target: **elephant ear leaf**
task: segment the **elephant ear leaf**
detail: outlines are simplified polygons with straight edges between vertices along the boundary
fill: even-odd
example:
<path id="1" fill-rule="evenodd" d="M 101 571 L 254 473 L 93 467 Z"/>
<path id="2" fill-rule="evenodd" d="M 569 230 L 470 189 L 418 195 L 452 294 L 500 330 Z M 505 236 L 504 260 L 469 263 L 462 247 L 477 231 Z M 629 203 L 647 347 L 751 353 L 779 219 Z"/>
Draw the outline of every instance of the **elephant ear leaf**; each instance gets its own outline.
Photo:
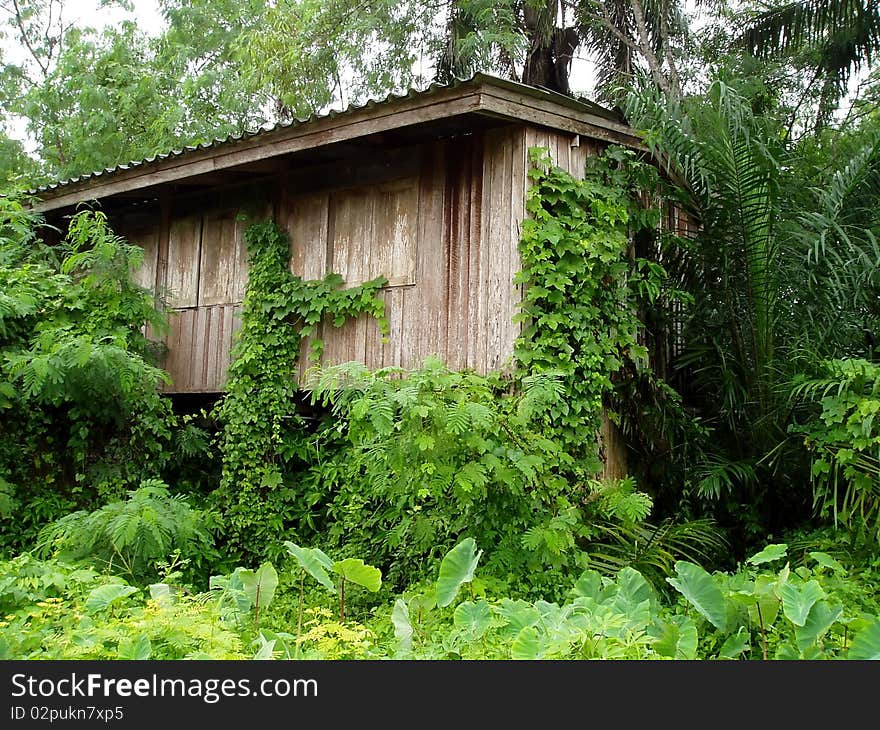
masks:
<path id="1" fill-rule="evenodd" d="M 709 573 L 699 566 L 685 561 L 675 562 L 676 578 L 668 577 L 667 581 L 687 599 L 695 609 L 720 631 L 724 631 L 727 623 L 727 609 L 723 593 Z"/>
<path id="2" fill-rule="evenodd" d="M 240 577 L 244 591 L 251 601 L 252 605 L 257 606 L 261 609 L 268 607 L 271 603 L 279 581 L 277 572 L 271 562 L 264 562 L 256 571 L 248 570 L 241 570 Z"/>
<path id="3" fill-rule="evenodd" d="M 788 549 L 788 545 L 784 543 L 779 543 L 768 545 L 761 551 L 747 559 L 748 564 L 756 566 L 776 561 L 786 557 Z"/>
<path id="4" fill-rule="evenodd" d="M 455 599 L 462 585 L 473 580 L 475 570 L 483 551 L 477 551 L 475 540 L 471 538 L 466 538 L 448 552 L 441 562 L 435 588 L 437 605 L 441 607 L 448 606 Z"/>
<path id="5" fill-rule="evenodd" d="M 803 627 L 814 604 L 826 595 L 819 584 L 815 580 L 811 580 L 799 588 L 789 583 L 782 584 L 779 592 L 783 603 L 783 611 L 786 617 L 794 624 L 799 627 Z"/>
<path id="6" fill-rule="evenodd" d="M 880 660 L 880 620 L 877 620 L 856 634 L 849 652 L 848 658 L 852 660 Z"/>
<path id="7" fill-rule="evenodd" d="M 333 570 L 333 561 L 318 548 L 303 548 L 290 541 L 285 541 L 284 544 L 288 551 L 297 561 L 300 567 L 319 583 L 330 591 L 335 593 L 335 587 L 328 572 Z"/>
<path id="8" fill-rule="evenodd" d="M 399 649 L 402 653 L 410 651 L 412 644 L 413 629 L 410 618 L 408 607 L 406 603 L 402 598 L 398 598 L 395 602 L 392 612 L 391 619 L 394 630 L 394 634 L 399 643 Z"/>
<path id="9" fill-rule="evenodd" d="M 340 575 L 346 580 L 361 586 L 372 592 L 377 592 L 381 586 L 381 571 L 376 567 L 365 564 L 362 559 L 349 558 L 344 560 L 335 562 L 332 567 L 332 571 Z"/>
<path id="10" fill-rule="evenodd" d="M 124 584 L 106 584 L 98 587 L 91 591 L 84 606 L 89 613 L 95 613 L 105 609 L 124 598 L 137 592 L 138 588 Z"/>

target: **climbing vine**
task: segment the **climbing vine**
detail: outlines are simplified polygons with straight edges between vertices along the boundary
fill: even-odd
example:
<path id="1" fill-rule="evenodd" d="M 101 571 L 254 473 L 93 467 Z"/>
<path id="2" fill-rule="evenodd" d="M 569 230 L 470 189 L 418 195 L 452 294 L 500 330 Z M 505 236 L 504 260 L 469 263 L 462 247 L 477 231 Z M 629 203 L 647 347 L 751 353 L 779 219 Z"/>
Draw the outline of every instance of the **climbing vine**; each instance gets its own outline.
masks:
<path id="1" fill-rule="evenodd" d="M 639 305 L 657 298 L 667 274 L 659 264 L 632 256 L 631 240 L 640 233 L 658 228 L 659 207 L 642 205 L 642 195 L 658 187 L 657 169 L 638 161 L 633 152 L 615 146 L 589 159 L 583 181 L 555 166 L 544 148 L 531 148 L 530 155 L 533 166 L 529 173 L 532 183 L 526 202 L 529 217 L 523 223 L 520 250 L 522 268 L 513 283 L 525 285 L 519 320 L 525 325 L 514 349 L 520 375 L 554 372 L 562 375 L 566 399 L 552 405 L 544 415 L 547 426 L 577 460 L 579 476 L 584 477 L 602 470 L 597 440 L 604 402 L 613 385 L 612 378 L 628 360 L 639 368 L 647 367 L 647 350 L 638 340 L 643 326 L 638 315 Z"/>
<path id="2" fill-rule="evenodd" d="M 295 371 L 303 340 L 312 336 L 310 358 L 319 359 L 322 345 L 316 329 L 323 320 L 339 328 L 348 320 L 365 313 L 377 318 L 381 334 L 388 333 L 383 301 L 377 291 L 388 282 L 381 277 L 352 288 L 342 289 L 343 279 L 337 274 L 330 274 L 321 280 L 306 281 L 289 271 L 290 245 L 288 234 L 270 220 L 250 225 L 244 235 L 249 257 L 249 275 L 242 311 L 242 326 L 233 349 L 225 396 L 214 412 L 223 427 L 219 438 L 222 456 L 222 481 L 215 495 L 223 514 L 230 548 L 264 556 L 268 547 L 277 543 L 297 494 L 291 475 L 307 460 L 308 430 L 296 407 L 299 400 Z"/>

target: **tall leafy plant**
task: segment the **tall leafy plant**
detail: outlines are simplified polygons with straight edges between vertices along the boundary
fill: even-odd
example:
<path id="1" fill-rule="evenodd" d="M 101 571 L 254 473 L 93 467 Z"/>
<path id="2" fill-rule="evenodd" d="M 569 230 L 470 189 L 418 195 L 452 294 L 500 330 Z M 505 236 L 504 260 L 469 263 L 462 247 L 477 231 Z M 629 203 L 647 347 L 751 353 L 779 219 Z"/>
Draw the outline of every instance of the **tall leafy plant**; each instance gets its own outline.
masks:
<path id="1" fill-rule="evenodd" d="M 72 513 L 49 525 L 41 531 L 37 545 L 38 551 L 66 562 L 91 560 L 101 564 L 111 573 L 123 574 L 140 581 L 156 576 L 157 564 L 175 551 L 188 561 L 200 561 L 210 557 L 213 552 L 213 540 L 206 517 L 188 504 L 184 497 L 170 494 L 166 485 L 157 480 L 149 480 L 130 492 L 127 500 L 112 502 L 92 512 L 80 511 Z"/>
<path id="2" fill-rule="evenodd" d="M 864 329 L 876 327 L 876 274 L 880 260 L 876 243 L 877 216 L 874 211 L 878 193 L 876 143 L 872 138 L 825 171 L 817 186 L 773 114 L 756 115 L 751 99 L 720 79 L 711 84 L 705 97 L 670 103 L 647 88 L 629 98 L 629 115 L 645 130 L 646 140 L 679 178 L 681 203 L 698 216 L 700 227 L 690 238 L 670 238 L 671 276 L 694 296 L 680 331 L 683 352 L 677 359 L 685 405 L 697 412 L 714 439 L 704 441 L 685 478 L 692 494 L 716 504 L 728 523 L 737 522 L 741 541 L 808 517 L 810 500 L 802 485 L 808 481 L 807 455 L 787 433 L 793 414 L 787 384 L 799 372 L 814 373 L 818 360 L 865 351 Z"/>
<path id="3" fill-rule="evenodd" d="M 293 476 L 307 461 L 309 433 L 297 409 L 298 385 L 294 377 L 302 343 L 323 320 L 337 327 L 365 312 L 376 317 L 383 332 L 387 327 L 383 300 L 376 294 L 385 281 L 382 277 L 356 287 L 342 289 L 343 279 L 335 273 L 317 281 L 305 281 L 290 273 L 290 236 L 271 220 L 251 224 L 244 233 L 249 255 L 249 270 L 240 331 L 232 353 L 225 396 L 213 412 L 223 427 L 219 439 L 223 462 L 221 485 L 213 496 L 225 514 L 229 548 L 262 557 L 276 544 L 272 538 L 283 529 L 296 495 Z M 322 341 L 314 336 L 309 356 L 319 357 Z"/>

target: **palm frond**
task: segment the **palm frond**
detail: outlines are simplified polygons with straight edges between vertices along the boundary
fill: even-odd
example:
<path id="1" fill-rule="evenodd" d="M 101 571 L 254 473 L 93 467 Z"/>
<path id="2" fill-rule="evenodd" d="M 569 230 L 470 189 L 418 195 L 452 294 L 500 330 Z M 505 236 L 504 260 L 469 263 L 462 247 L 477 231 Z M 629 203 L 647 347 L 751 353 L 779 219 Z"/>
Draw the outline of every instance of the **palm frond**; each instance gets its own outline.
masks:
<path id="1" fill-rule="evenodd" d="M 674 565 L 677 560 L 685 560 L 701 564 L 709 564 L 726 550 L 726 541 L 711 519 L 702 519 L 680 522 L 668 519 L 657 524 L 643 523 L 626 525 L 615 522 L 599 522 L 595 526 L 601 536 L 590 542 L 585 551 L 591 567 L 606 575 L 613 575 L 625 567 L 631 567 L 639 571 L 658 588 L 665 588 L 665 577 L 674 574 Z"/>

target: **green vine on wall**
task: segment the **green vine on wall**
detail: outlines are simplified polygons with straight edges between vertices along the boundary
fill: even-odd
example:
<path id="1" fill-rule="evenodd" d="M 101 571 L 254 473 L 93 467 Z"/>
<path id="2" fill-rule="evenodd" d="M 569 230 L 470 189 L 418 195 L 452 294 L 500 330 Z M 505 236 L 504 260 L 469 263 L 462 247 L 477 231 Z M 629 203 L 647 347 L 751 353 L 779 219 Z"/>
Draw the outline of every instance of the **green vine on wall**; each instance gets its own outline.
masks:
<path id="1" fill-rule="evenodd" d="M 602 470 L 597 439 L 605 401 L 613 386 L 613 378 L 628 359 L 639 368 L 647 367 L 647 349 L 638 341 L 643 325 L 638 316 L 640 305 L 656 300 L 667 274 L 659 264 L 632 256 L 631 240 L 641 232 L 658 229 L 659 208 L 642 205 L 643 192 L 658 189 L 657 169 L 637 160 L 633 152 L 612 146 L 600 155 L 589 157 L 583 181 L 554 165 L 545 148 L 530 148 L 532 186 L 525 203 L 530 217 L 524 221 L 519 249 L 523 267 L 513 282 L 525 285 L 519 320 L 525 324 L 514 350 L 520 377 L 551 372 L 561 373 L 567 398 L 551 406 L 545 415 L 547 426 L 580 464 L 578 477 L 587 477 Z"/>
<path id="2" fill-rule="evenodd" d="M 338 327 L 366 312 L 376 318 L 383 336 L 388 329 L 383 300 L 377 294 L 388 281 L 381 277 L 352 288 L 342 289 L 343 278 L 333 273 L 320 280 L 306 281 L 290 272 L 290 240 L 287 233 L 270 220 L 250 225 L 244 235 L 249 257 L 249 274 L 242 312 L 242 326 L 232 353 L 225 396 L 214 412 L 223 427 L 221 434 L 222 476 L 220 488 L 215 494 L 224 516 L 229 547 L 257 555 L 265 554 L 268 546 L 275 545 L 284 528 L 286 511 L 297 496 L 296 485 L 288 483 L 291 472 L 307 458 L 307 429 L 296 408 L 299 387 L 294 373 L 304 339 L 312 337 L 310 359 L 319 359 L 323 345 L 316 331 L 322 320 Z"/>

